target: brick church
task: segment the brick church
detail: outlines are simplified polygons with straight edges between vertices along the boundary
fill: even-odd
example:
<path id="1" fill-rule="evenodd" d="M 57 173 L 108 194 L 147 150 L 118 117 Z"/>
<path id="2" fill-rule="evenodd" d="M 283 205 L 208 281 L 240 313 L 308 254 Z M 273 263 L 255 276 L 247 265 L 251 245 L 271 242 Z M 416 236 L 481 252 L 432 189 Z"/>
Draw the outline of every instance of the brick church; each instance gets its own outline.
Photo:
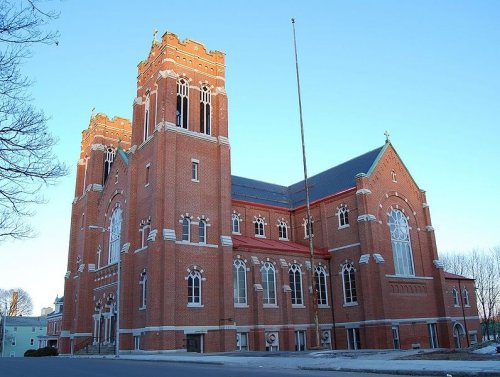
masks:
<path id="1" fill-rule="evenodd" d="M 178 350 L 205 352 L 260 350 L 304 350 L 319 347 L 332 349 L 465 347 L 481 339 L 473 280 L 444 272 L 439 258 L 425 192 L 418 187 L 389 140 L 381 146 L 310 178 L 311 218 L 307 216 L 304 181 L 287 187 L 231 175 L 230 147 L 224 55 L 192 40 L 180 41 L 175 34 L 165 33 L 159 42 L 154 38 L 148 58 L 138 64 L 137 93 L 133 105 L 133 120 L 93 113 L 88 128 L 83 131 L 72 212 L 68 264 L 65 280 L 65 301 L 59 351 L 66 355 L 91 344 L 119 344 L 120 352 L 152 352 Z M 313 253 L 309 247 L 309 237 L 313 237 Z"/>

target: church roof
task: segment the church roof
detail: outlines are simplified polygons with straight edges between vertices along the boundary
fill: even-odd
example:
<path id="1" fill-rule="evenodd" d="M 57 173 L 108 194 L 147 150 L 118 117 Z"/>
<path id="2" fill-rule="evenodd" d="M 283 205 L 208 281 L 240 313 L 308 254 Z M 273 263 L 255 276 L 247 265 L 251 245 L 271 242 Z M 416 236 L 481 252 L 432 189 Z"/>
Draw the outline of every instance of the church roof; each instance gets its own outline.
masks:
<path id="1" fill-rule="evenodd" d="M 308 178 L 310 194 L 310 200 L 315 201 L 343 191 L 352 188 L 356 186 L 355 178 L 357 174 L 362 173 L 368 174 L 372 169 L 373 165 L 378 161 L 379 157 L 384 149 L 385 145 Z M 283 186 L 232 175 L 232 198 L 238 200 L 285 208 L 292 209 L 305 205 L 305 199 L 304 180 L 300 181 L 290 186 Z"/>
<path id="2" fill-rule="evenodd" d="M 476 279 L 466 277 L 459 275 L 447 272 L 448 271 L 444 271 L 444 275 L 445 279 L 449 279 L 466 280 L 474 280 Z"/>

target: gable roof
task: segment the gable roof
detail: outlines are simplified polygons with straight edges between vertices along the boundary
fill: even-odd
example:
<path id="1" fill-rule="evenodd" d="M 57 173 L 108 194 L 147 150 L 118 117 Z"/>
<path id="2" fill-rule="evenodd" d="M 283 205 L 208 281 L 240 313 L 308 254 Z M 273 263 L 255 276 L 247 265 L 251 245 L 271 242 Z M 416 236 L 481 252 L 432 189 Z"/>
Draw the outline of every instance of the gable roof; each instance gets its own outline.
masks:
<path id="1" fill-rule="evenodd" d="M 356 186 L 356 175 L 360 173 L 367 173 L 371 171 L 385 149 L 387 145 L 382 146 L 318 174 L 308 178 L 310 197 L 310 201 L 315 201 L 333 194 L 341 192 Z M 232 198 L 238 200 L 285 208 L 292 209 L 305 205 L 305 197 L 304 180 L 300 181 L 288 187 L 236 176 L 232 175 Z"/>
<path id="2" fill-rule="evenodd" d="M 44 316 L 35 317 L 13 316 L 7 316 L 6 322 L 6 326 L 29 327 L 46 326 L 47 324 L 47 318 Z"/>

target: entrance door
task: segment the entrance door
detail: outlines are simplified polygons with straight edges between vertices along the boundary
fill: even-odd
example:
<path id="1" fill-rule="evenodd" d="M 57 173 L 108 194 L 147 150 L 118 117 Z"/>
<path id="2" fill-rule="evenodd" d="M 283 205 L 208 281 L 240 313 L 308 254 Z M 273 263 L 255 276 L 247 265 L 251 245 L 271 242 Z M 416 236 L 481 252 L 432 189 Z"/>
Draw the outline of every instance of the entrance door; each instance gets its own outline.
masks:
<path id="1" fill-rule="evenodd" d="M 194 334 L 187 334 L 186 341 L 186 346 L 187 352 L 194 352 L 201 353 L 202 351 L 202 335 Z"/>

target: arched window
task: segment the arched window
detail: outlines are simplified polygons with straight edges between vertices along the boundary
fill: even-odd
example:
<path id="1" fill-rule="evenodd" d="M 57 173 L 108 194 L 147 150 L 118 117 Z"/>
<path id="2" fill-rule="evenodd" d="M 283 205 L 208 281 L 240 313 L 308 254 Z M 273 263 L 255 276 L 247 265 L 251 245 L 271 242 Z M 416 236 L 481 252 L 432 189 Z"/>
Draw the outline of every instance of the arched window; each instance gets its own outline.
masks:
<path id="1" fill-rule="evenodd" d="M 199 221 L 199 243 L 205 244 L 206 242 L 206 236 L 207 224 L 205 220 L 203 219 Z"/>
<path id="2" fill-rule="evenodd" d="M 238 214 L 234 213 L 232 215 L 232 233 L 240 234 L 240 217 Z"/>
<path id="3" fill-rule="evenodd" d="M 470 306 L 469 298 L 469 294 L 467 289 L 465 287 L 463 290 L 463 300 L 464 306 Z"/>
<path id="4" fill-rule="evenodd" d="M 275 270 L 274 265 L 270 262 L 265 262 L 261 268 L 261 277 L 264 296 L 264 304 L 271 304 L 276 305 L 277 301 L 276 300 L 276 283 Z"/>
<path id="5" fill-rule="evenodd" d="M 140 308 L 142 309 L 146 308 L 147 302 L 147 274 L 145 270 L 141 273 L 140 282 L 139 281 L 141 292 L 140 298 L 141 296 L 141 303 Z"/>
<path id="6" fill-rule="evenodd" d="M 265 223 L 265 220 L 261 217 L 256 217 L 254 222 L 255 228 L 255 235 L 257 236 L 264 237 L 265 235 L 264 227 Z"/>
<path id="7" fill-rule="evenodd" d="M 201 305 L 201 280 L 202 282 L 201 274 L 198 270 L 194 270 L 189 273 L 188 278 L 188 305 L 195 305 L 193 306 Z"/>
<path id="8" fill-rule="evenodd" d="M 462 338 L 464 337 L 465 333 L 464 328 L 461 323 L 458 323 L 458 322 L 454 324 L 453 329 L 453 334 L 455 346 L 456 349 L 462 348 Z"/>
<path id="9" fill-rule="evenodd" d="M 108 263 L 110 264 L 115 263 L 119 261 L 121 244 L 121 236 L 122 214 L 122 209 L 118 206 L 114 211 L 111 218 L 110 236 L 109 245 L 109 250 Z"/>
<path id="10" fill-rule="evenodd" d="M 308 227 L 309 222 L 308 219 L 304 219 L 303 225 L 304 229 L 304 237 L 305 239 L 309 238 L 309 225 Z M 310 229 L 313 236 L 314 238 L 314 230 L 313 228 L 314 220 L 311 219 Z"/>
<path id="11" fill-rule="evenodd" d="M 185 241 L 190 242 L 190 223 L 191 223 L 189 218 L 185 217 L 182 221 L 182 241 Z"/>
<path id="12" fill-rule="evenodd" d="M 408 221 L 403 212 L 399 210 L 392 209 L 388 215 L 391 238 L 392 248 L 395 267 L 395 274 L 398 275 L 415 276 L 413 261 Z"/>
<path id="13" fill-rule="evenodd" d="M 342 276 L 344 296 L 344 304 L 348 304 L 357 302 L 356 288 L 355 281 L 355 269 L 351 263 L 346 263 L 342 268 Z"/>
<path id="14" fill-rule="evenodd" d="M 209 88 L 205 85 L 201 87 L 200 94 L 200 132 L 209 135 L 211 134 L 211 93 Z"/>
<path id="15" fill-rule="evenodd" d="M 176 117 L 176 125 L 185 129 L 189 128 L 188 127 L 188 113 L 189 111 L 188 104 L 189 88 L 187 80 L 184 78 L 182 78 L 177 81 L 177 94 Z"/>
<path id="16" fill-rule="evenodd" d="M 292 264 L 289 270 L 289 280 L 291 291 L 291 295 L 292 305 L 303 305 L 302 284 L 301 271 L 300 266 L 296 264 Z"/>
<path id="17" fill-rule="evenodd" d="M 454 288 L 452 290 L 453 305 L 456 306 L 460 306 L 459 301 L 458 290 Z"/>
<path id="18" fill-rule="evenodd" d="M 234 304 L 247 304 L 246 276 L 246 266 L 244 262 L 240 259 L 235 259 L 233 262 L 233 280 Z"/>
<path id="19" fill-rule="evenodd" d="M 318 305 L 328 305 L 326 276 L 326 272 L 323 266 L 320 265 L 315 268 L 314 275 L 315 283 L 315 287 L 317 291 L 317 299 Z"/>
<path id="20" fill-rule="evenodd" d="M 278 225 L 279 239 L 283 240 L 287 240 L 288 239 L 287 224 L 284 220 L 280 220 L 278 223 Z"/>
<path id="21" fill-rule="evenodd" d="M 338 209 L 337 214 L 338 218 L 339 228 L 343 228 L 349 226 L 349 220 L 348 216 L 349 210 L 347 206 L 345 205 L 341 205 Z"/>
<path id="22" fill-rule="evenodd" d="M 147 139 L 149 135 L 149 127 L 150 99 L 150 93 L 148 92 L 146 96 L 145 104 L 144 117 L 144 126 L 143 141 L 147 140 Z"/>
<path id="23" fill-rule="evenodd" d="M 112 164 L 113 164 L 115 155 L 116 152 L 114 148 L 110 147 L 109 147 L 105 149 L 104 169 L 103 183 L 105 183 L 110 173 Z"/>

